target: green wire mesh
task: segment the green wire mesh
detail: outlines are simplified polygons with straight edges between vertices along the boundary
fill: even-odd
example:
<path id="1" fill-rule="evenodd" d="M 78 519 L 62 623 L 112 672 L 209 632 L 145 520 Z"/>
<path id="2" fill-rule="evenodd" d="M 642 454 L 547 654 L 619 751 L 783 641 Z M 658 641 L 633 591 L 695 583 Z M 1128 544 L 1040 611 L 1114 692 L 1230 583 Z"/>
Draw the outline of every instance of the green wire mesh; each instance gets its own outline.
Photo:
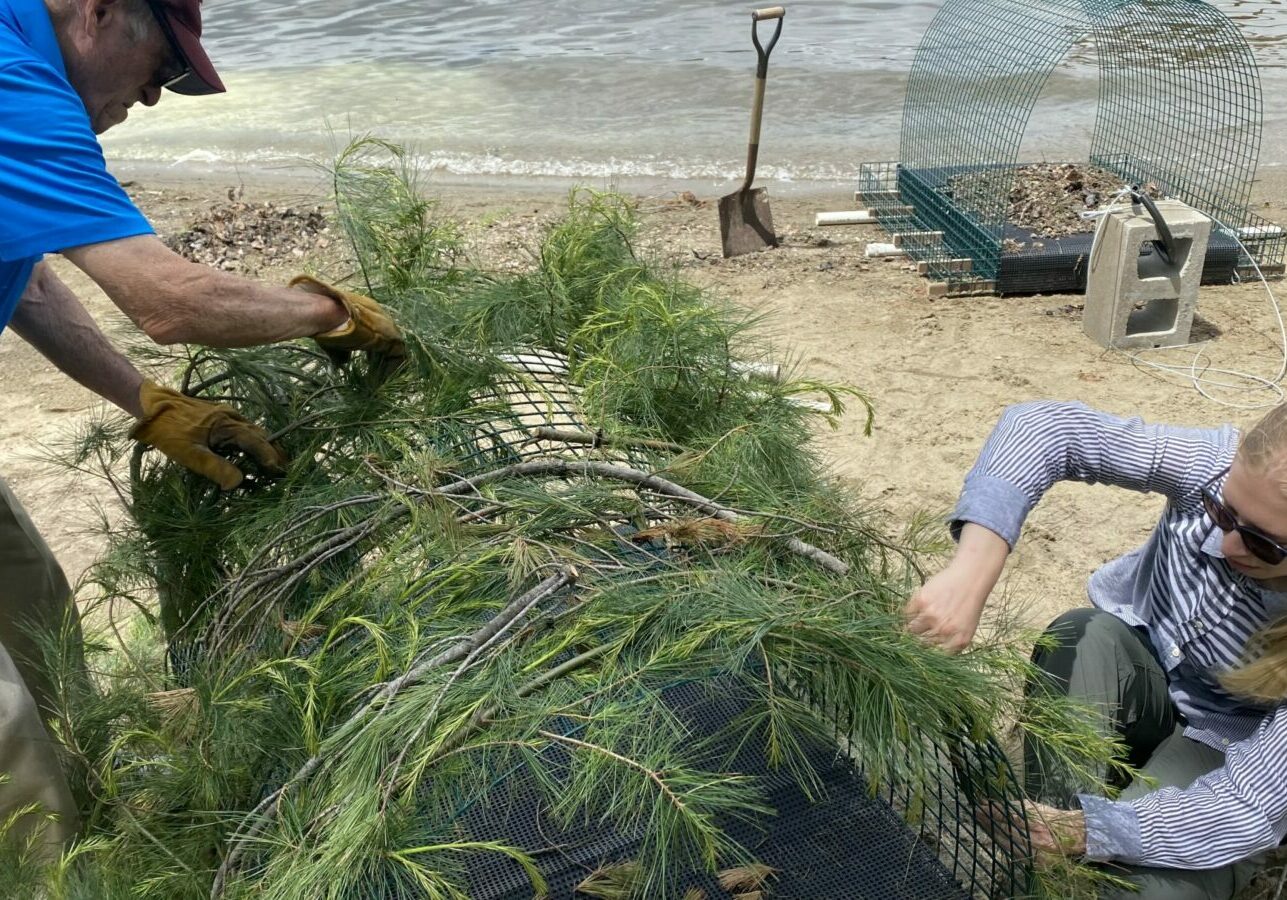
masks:
<path id="1" fill-rule="evenodd" d="M 931 24 L 916 54 L 909 79 L 901 137 L 900 164 L 874 163 L 863 167 L 859 190 L 889 232 L 908 235 L 902 244 L 935 278 L 995 288 L 1005 254 L 1010 179 L 989 174 L 1018 170 L 1021 144 L 1032 112 L 1052 72 L 1079 44 L 1092 43 L 1099 61 L 1099 98 L 1089 163 L 1120 176 L 1124 185 L 1154 182 L 1162 193 L 1192 206 L 1215 219 L 1215 242 L 1236 248 L 1235 237 L 1249 248 L 1237 261 L 1240 271 L 1255 261 L 1265 268 L 1282 267 L 1283 230 L 1248 212 L 1248 202 L 1261 144 L 1262 100 L 1257 66 L 1248 43 L 1227 16 L 1201 0 L 946 0 Z M 978 180 L 968 192 L 954 190 L 954 183 L 971 174 Z"/>

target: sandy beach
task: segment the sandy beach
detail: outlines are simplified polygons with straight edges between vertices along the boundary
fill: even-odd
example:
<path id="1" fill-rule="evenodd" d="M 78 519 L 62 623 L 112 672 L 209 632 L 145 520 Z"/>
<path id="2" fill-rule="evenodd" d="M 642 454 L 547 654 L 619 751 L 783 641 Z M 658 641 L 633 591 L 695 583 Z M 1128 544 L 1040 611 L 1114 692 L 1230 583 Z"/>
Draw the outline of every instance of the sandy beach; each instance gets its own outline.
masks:
<path id="1" fill-rule="evenodd" d="M 866 242 L 883 238 L 877 228 L 814 228 L 814 213 L 853 205 L 846 194 L 773 196 L 773 213 L 785 246 L 765 254 L 722 260 L 714 197 L 674 190 L 639 196 L 648 247 L 761 318 L 760 331 L 801 375 L 851 384 L 865 392 L 877 408 L 873 434 L 864 437 L 861 410 L 854 410 L 837 430 L 820 433 L 821 444 L 836 473 L 884 512 L 884 528 L 894 538 L 923 517 L 944 518 L 983 440 L 1005 405 L 1037 398 L 1075 399 L 1118 414 L 1193 425 L 1250 424 L 1259 414 L 1212 403 L 1187 383 L 1100 348 L 1081 333 L 1080 296 L 928 298 L 926 284 L 901 258 L 865 258 Z M 0 378 L 10 387 L 0 395 L 0 474 L 12 485 L 73 580 L 80 577 L 102 545 L 95 508 L 120 509 L 106 486 L 73 480 L 41 459 L 90 415 L 98 403 L 10 332 L 0 342 Z M 1056 487 L 1033 515 L 1009 567 L 1003 588 L 1035 628 L 1067 608 L 1085 603 L 1084 581 L 1095 567 L 1142 542 L 1156 519 L 1162 500 L 1105 487 L 1066 484 Z M 564 186 L 427 183 L 425 188 L 440 200 L 442 214 L 464 223 L 476 256 L 498 265 L 518 265 L 541 225 L 566 205 Z M 1262 283 L 1202 288 L 1194 339 L 1207 340 L 1204 359 L 1216 366 L 1273 378 L 1282 363 L 1278 327 Z M 231 181 L 126 176 L 129 190 L 163 236 L 178 233 L 208 210 L 227 203 Z M 238 267 L 279 282 L 306 265 L 333 279 L 346 276 L 334 231 L 303 251 L 272 259 L 253 249 Z M 245 180 L 241 202 L 325 207 L 327 199 L 313 183 L 265 176 Z M 58 259 L 57 266 L 106 329 L 119 331 L 129 327 L 108 300 L 78 272 Z M 1254 209 L 1271 220 L 1287 221 L 1287 176 L 1274 175 L 1257 184 Z M 1246 405 L 1272 401 L 1267 391 L 1221 394 L 1228 401 Z M 1188 365 L 1194 349 L 1147 354 L 1149 358 Z"/>

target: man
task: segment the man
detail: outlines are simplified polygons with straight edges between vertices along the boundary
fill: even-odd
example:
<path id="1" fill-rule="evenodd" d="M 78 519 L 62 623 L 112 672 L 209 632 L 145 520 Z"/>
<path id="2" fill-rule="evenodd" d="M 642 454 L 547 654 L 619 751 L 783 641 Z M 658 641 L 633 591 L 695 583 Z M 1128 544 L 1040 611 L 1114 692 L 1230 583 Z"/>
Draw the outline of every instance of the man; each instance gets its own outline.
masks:
<path id="1" fill-rule="evenodd" d="M 335 358 L 363 349 L 395 363 L 405 352 L 397 328 L 376 302 L 303 278 L 292 288 L 264 285 L 188 262 L 165 247 L 108 172 L 96 136 L 126 119 L 134 105 L 154 106 L 165 88 L 184 94 L 211 94 L 225 90 L 201 43 L 200 0 L 0 0 L 0 328 L 10 326 L 69 376 L 139 419 L 134 436 L 229 490 L 242 480 L 242 471 L 215 451 L 241 448 L 267 469 L 279 468 L 285 461 L 263 432 L 228 407 L 196 400 L 146 380 L 105 337 L 81 304 L 41 259 L 45 253 L 60 253 L 88 275 L 149 338 L 161 344 L 196 343 L 219 347 L 247 346 L 312 336 Z M 10 490 L 0 484 L 0 825 L 11 837 L 29 835 L 43 820 L 28 808 L 53 817 L 43 836 L 55 843 L 74 832 L 76 814 L 44 724 L 52 687 L 38 660 L 36 634 L 75 620 L 66 578 Z"/>
<path id="2" fill-rule="evenodd" d="M 1104 729 L 1122 740 L 1132 763 L 1155 782 L 1135 779 L 1115 801 L 1081 791 L 1033 744 L 1024 749 L 1028 792 L 1043 803 L 1028 804 L 1030 837 L 1036 850 L 1104 862 L 1139 888 L 1138 898 L 1230 898 L 1254 875 L 1256 855 L 1279 844 L 1287 830 L 1287 685 L 1280 676 L 1287 662 L 1280 621 L 1287 603 L 1287 404 L 1274 409 L 1244 438 L 1230 426 L 1207 430 L 1160 426 L 1110 416 L 1073 403 L 1040 402 L 1006 409 L 968 476 L 952 520 L 960 544 L 951 562 L 912 597 L 906 611 L 910 630 L 954 653 L 967 647 L 1025 518 L 1049 487 L 1061 479 L 1105 483 L 1165 495 L 1168 505 L 1147 544 L 1097 570 L 1087 586 L 1094 609 L 1077 609 L 1056 619 L 1033 658 L 1048 680 L 1032 690 L 1060 690 L 1100 710 Z"/>

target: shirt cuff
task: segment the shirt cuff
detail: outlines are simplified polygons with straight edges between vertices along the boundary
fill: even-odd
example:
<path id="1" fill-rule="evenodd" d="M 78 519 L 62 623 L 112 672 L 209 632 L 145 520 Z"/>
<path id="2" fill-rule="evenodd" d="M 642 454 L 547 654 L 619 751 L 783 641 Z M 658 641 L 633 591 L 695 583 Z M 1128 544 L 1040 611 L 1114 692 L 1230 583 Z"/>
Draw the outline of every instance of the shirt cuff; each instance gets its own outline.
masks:
<path id="1" fill-rule="evenodd" d="M 1122 862 L 1138 862 L 1143 855 L 1140 825 L 1136 809 L 1129 803 L 1114 801 L 1092 795 L 1078 795 L 1086 825 L 1086 859 L 1094 861 L 1116 860 Z"/>
<path id="2" fill-rule="evenodd" d="M 987 528 L 1003 538 L 1012 550 L 1018 541 L 1022 526 L 1032 506 L 1027 494 L 1011 482 L 993 476 L 978 475 L 968 477 L 950 521 L 951 532 L 954 540 L 958 540 L 964 523 L 972 522 Z"/>

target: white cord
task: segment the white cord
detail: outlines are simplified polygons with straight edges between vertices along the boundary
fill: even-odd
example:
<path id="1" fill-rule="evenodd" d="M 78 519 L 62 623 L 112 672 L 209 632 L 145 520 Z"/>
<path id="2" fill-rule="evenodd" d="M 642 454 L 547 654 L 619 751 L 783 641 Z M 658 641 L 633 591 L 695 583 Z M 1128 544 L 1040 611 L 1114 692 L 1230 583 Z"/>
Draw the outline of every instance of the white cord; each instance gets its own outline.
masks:
<path id="1" fill-rule="evenodd" d="M 1237 231 L 1207 213 L 1213 224 L 1228 233 L 1251 262 L 1267 293 L 1278 327 L 1282 357 L 1276 374 L 1269 378 L 1230 369 L 1216 368 L 1202 361 L 1209 341 L 1132 352 L 1116 351 L 1127 357 L 1133 365 L 1146 367 L 1187 380 L 1197 392 L 1210 401 L 1231 408 L 1252 410 L 1275 406 L 1287 398 L 1281 383 L 1287 374 L 1287 328 L 1281 307 L 1254 256 L 1239 237 Z M 1253 403 L 1237 403 L 1215 397 L 1205 387 L 1214 387 L 1245 393 L 1270 391 L 1274 399 Z M 1172 364 L 1147 359 L 1142 355 L 1147 352 L 1171 352 L 1195 348 L 1194 358 L 1186 365 Z M 1083 219 L 1097 219 L 1118 209 L 1130 207 L 1133 203 L 1123 203 L 1122 199 L 1132 194 L 1132 188 L 1126 187 L 1116 193 L 1108 205 L 1097 210 L 1081 213 Z M 1096 264 L 1101 230 L 1097 227 L 1093 238 L 1089 261 L 1089 271 L 1093 271 Z M 1225 376 L 1238 380 L 1233 382 L 1218 380 L 1210 375 Z"/>

